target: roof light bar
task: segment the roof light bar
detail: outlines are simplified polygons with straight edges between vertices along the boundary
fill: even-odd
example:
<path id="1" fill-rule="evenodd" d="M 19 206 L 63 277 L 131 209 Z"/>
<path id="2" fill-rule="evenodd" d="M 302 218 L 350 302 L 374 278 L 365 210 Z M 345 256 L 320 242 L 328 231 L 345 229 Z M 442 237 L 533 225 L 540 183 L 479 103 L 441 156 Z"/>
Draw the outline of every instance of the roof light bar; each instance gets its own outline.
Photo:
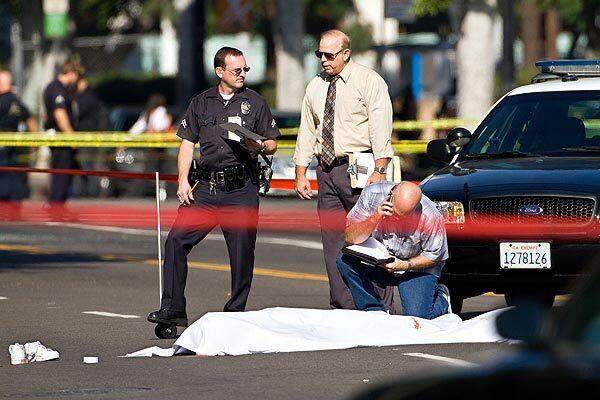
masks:
<path id="1" fill-rule="evenodd" d="M 557 75 L 596 76 L 600 76 L 600 60 L 587 60 L 579 59 L 577 60 L 555 60 L 539 61 L 535 63 L 536 67 L 541 73 Z"/>

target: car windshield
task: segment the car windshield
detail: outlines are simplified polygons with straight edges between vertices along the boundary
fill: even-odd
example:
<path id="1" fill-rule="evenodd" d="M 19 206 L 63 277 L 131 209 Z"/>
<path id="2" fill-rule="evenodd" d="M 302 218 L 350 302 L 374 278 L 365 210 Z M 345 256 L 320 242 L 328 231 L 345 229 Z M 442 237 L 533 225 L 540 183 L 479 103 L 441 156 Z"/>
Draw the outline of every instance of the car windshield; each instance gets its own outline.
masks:
<path id="1" fill-rule="evenodd" d="M 472 141 L 461 150 L 461 157 L 468 158 L 504 157 L 508 158 L 550 156 L 567 156 L 580 155 L 600 157 L 600 91 L 577 91 L 573 92 L 547 92 L 508 96 L 496 106 L 474 132 Z"/>

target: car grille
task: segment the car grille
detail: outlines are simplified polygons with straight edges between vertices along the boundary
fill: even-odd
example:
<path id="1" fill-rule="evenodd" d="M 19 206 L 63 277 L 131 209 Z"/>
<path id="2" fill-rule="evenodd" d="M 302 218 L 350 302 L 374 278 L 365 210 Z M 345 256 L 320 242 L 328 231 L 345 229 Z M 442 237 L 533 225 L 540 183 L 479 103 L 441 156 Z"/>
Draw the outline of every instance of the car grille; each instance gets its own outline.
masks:
<path id="1" fill-rule="evenodd" d="M 500 197 L 476 199 L 471 200 L 471 218 L 474 223 L 499 224 L 555 224 L 584 225 L 591 221 L 594 216 L 595 202 L 593 198 L 564 197 L 554 196 L 509 196 L 507 197 Z M 540 213 L 536 215 L 528 215 L 523 211 L 532 210 Z"/>

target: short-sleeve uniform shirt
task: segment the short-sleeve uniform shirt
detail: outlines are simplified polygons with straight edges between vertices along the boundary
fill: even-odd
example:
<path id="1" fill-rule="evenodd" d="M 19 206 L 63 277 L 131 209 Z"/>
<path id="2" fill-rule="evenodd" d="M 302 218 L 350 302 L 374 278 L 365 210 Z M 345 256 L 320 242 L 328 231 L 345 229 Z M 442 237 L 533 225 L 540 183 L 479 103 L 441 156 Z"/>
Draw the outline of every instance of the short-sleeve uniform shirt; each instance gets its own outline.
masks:
<path id="1" fill-rule="evenodd" d="M 46 110 L 46 115 L 47 117 L 45 125 L 45 129 L 59 129 L 54 118 L 54 111 L 61 108 L 66 110 L 71 123 L 73 126 L 72 98 L 67 89 L 62 84 L 59 80 L 53 80 L 46 88 L 43 95 L 44 102 Z"/>
<path id="2" fill-rule="evenodd" d="M 420 203 L 417 208 L 415 217 L 407 219 L 411 222 L 403 223 L 391 218 L 383 218 L 372 233 L 372 237 L 381 242 L 397 257 L 401 259 L 407 259 L 421 255 L 437 263 L 433 266 L 422 271 L 439 277 L 442 269 L 448 257 L 448 249 L 446 233 L 443 217 L 433 202 L 423 194 Z M 347 224 L 363 221 L 375 214 L 378 207 L 396 183 L 387 181 L 381 181 L 366 187 L 362 192 L 360 198 L 347 217 Z"/>
<path id="3" fill-rule="evenodd" d="M 249 153 L 236 141 L 227 139 L 229 133 L 219 125 L 228 122 L 235 122 L 252 131 L 269 139 L 275 139 L 279 137 L 280 133 L 266 102 L 258 93 L 245 87 L 236 92 L 230 100 L 225 101 L 218 91 L 218 87 L 213 87 L 193 98 L 178 128 L 177 135 L 181 138 L 194 143 L 200 143 L 200 155 L 199 166 L 205 169 L 216 171 L 222 170 L 224 167 L 249 161 Z"/>
<path id="4" fill-rule="evenodd" d="M 12 92 L 7 92 L 0 95 L 0 131 L 17 131 L 19 127 L 19 123 L 27 120 L 30 116 L 29 112 L 27 109 Z"/>

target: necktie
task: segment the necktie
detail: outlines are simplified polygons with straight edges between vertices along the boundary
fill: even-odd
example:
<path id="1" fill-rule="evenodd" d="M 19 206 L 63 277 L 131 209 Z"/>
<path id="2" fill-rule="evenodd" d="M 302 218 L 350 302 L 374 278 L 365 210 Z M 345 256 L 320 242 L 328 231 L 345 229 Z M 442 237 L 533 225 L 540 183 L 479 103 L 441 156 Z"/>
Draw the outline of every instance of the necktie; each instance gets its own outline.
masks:
<path id="1" fill-rule="evenodd" d="M 323 144 L 321 158 L 326 165 L 330 165 L 335 161 L 334 142 L 334 118 L 335 110 L 336 88 L 336 82 L 339 78 L 339 74 L 330 78 L 330 83 L 328 88 L 324 112 L 324 118 L 322 132 Z"/>

